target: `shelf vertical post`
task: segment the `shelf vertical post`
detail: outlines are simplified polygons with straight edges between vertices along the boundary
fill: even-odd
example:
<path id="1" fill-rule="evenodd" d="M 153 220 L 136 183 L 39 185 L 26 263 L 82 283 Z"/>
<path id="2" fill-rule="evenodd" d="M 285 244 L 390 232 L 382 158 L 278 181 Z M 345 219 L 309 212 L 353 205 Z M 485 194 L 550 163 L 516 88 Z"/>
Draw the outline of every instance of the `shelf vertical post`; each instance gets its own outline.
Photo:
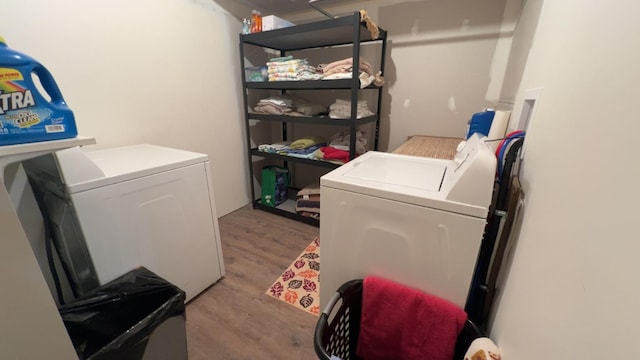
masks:
<path id="1" fill-rule="evenodd" d="M 245 59 L 244 54 L 244 47 L 243 34 L 239 34 L 239 43 L 240 65 L 243 95 L 243 110 L 245 122 L 246 139 L 247 143 L 245 148 L 250 149 L 251 147 L 250 123 L 248 107 L 248 97 L 246 85 L 246 75 L 244 63 Z M 256 207 L 255 202 L 254 176 L 253 161 L 253 157 L 250 150 L 247 153 L 248 159 L 250 180 L 249 184 L 251 195 L 251 202 L 254 209 Z"/>
<path id="2" fill-rule="evenodd" d="M 356 154 L 355 145 L 357 137 L 356 132 L 358 96 L 360 87 L 360 78 L 359 80 L 360 68 L 359 64 L 360 56 L 360 34 L 361 30 L 360 21 L 360 13 L 356 11 L 353 15 L 354 19 L 353 34 L 353 42 L 352 47 L 353 51 L 352 66 L 351 106 L 351 113 L 349 129 L 350 129 L 349 156 L 349 160 L 354 159 Z"/>
<path id="3" fill-rule="evenodd" d="M 375 124 L 374 145 L 374 150 L 378 150 L 379 144 L 379 133 L 381 118 L 381 109 L 383 94 L 383 87 L 382 86 L 378 88 L 377 109 L 376 113 L 377 117 Z M 382 37 L 382 45 L 381 54 L 380 71 L 383 77 L 385 75 L 385 68 L 386 54 L 387 36 L 387 32 L 384 30 L 380 30 L 380 34 Z"/>

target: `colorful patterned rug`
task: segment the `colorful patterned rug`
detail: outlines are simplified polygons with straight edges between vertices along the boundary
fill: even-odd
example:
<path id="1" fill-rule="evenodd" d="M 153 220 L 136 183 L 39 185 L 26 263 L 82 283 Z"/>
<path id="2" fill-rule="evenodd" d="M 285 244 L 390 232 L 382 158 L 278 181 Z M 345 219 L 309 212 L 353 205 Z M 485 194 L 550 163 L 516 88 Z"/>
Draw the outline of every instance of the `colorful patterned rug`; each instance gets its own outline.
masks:
<path id="1" fill-rule="evenodd" d="M 318 316 L 320 312 L 319 303 L 319 289 L 320 285 L 319 281 L 320 263 L 320 240 L 316 237 L 294 261 L 265 293 L 294 306 L 297 308 Z"/>

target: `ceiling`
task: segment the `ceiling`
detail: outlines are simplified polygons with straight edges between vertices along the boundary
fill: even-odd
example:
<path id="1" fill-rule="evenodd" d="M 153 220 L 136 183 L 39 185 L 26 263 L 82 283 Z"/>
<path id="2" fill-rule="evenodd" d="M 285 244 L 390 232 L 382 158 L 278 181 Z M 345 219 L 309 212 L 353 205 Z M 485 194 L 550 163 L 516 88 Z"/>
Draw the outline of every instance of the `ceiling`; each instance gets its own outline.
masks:
<path id="1" fill-rule="evenodd" d="M 312 10 L 314 9 L 309 4 L 309 0 L 240 0 L 240 2 L 244 3 L 246 6 L 260 10 L 264 13 L 279 15 Z M 341 5 L 358 1 L 359 0 L 315 0 L 315 6 L 322 8 L 329 8 L 333 6 Z"/>

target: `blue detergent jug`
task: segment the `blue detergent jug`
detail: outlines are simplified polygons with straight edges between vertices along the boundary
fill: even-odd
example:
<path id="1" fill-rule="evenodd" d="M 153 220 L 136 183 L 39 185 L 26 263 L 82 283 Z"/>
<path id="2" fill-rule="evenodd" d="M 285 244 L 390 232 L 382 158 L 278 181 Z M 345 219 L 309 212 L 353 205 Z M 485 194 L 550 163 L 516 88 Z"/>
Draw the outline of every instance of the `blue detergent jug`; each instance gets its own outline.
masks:
<path id="1" fill-rule="evenodd" d="M 70 138 L 77 137 L 77 130 L 73 113 L 64 100 L 61 93 L 52 76 L 44 66 L 34 59 L 26 55 L 8 48 L 4 39 L 0 35 L 0 145 L 12 145 L 16 144 Z M 37 75 L 43 88 L 51 99 L 49 102 L 37 89 L 33 80 L 33 74 Z"/>
<path id="2" fill-rule="evenodd" d="M 479 133 L 485 136 L 487 136 L 489 133 L 493 119 L 495 115 L 495 111 L 492 109 L 486 109 L 485 111 L 473 114 L 471 119 L 469 120 L 467 129 L 466 140 L 470 137 L 475 133 Z"/>

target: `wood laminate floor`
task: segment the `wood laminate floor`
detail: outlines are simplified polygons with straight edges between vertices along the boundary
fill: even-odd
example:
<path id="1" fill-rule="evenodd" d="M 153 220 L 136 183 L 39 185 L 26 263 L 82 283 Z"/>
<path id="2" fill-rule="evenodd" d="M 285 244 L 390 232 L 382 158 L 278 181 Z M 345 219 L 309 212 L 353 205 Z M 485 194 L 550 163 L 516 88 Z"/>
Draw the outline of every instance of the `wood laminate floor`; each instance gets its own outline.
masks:
<path id="1" fill-rule="evenodd" d="M 187 305 L 187 318 L 186 322 L 189 360 L 220 359 L 317 359 L 313 347 L 313 332 L 318 318 L 283 302 L 266 295 L 265 291 L 319 233 L 318 228 L 246 206 L 219 219 L 222 247 L 226 273 L 222 280 L 205 291 Z"/>

